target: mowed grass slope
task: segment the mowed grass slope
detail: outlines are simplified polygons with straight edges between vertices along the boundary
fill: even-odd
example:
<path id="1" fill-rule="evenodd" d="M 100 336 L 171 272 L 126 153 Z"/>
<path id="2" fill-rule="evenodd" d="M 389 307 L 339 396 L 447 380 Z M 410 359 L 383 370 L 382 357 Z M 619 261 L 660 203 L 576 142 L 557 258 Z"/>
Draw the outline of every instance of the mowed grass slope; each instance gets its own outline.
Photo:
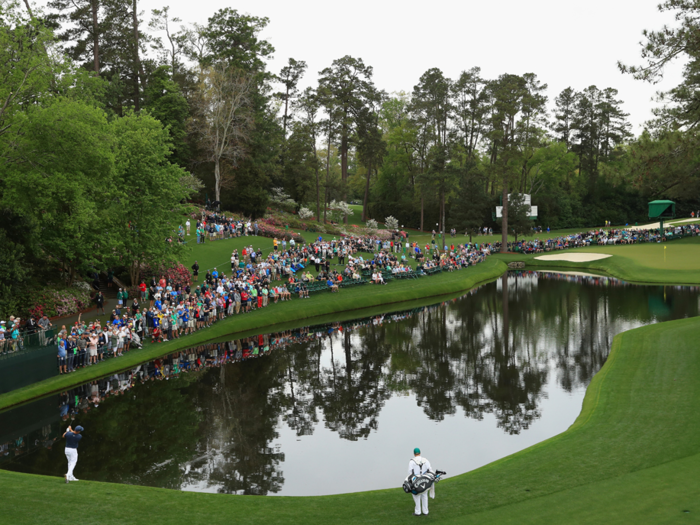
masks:
<path id="1" fill-rule="evenodd" d="M 420 519 L 426 522 L 492 524 L 515 523 L 697 523 L 700 516 L 700 360 L 697 338 L 700 328 L 700 317 L 645 327 L 615 336 L 609 360 L 589 385 L 579 418 L 566 432 L 513 455 L 466 474 L 448 479 L 437 485 L 437 499 L 431 501 L 431 515 Z M 0 472 L 0 488 L 3 494 L 2 522 L 17 524 L 44 523 L 61 524 L 74 522 L 77 516 L 90 523 L 178 523 L 195 524 L 262 523 L 404 523 L 411 519 L 412 499 L 397 489 L 311 498 L 253 497 L 185 493 L 169 490 L 82 481 L 65 485 L 62 479 L 4 472 Z M 464 446 L 453 454 L 470 454 L 467 435 Z M 397 485 L 406 466 L 397 464 Z"/>

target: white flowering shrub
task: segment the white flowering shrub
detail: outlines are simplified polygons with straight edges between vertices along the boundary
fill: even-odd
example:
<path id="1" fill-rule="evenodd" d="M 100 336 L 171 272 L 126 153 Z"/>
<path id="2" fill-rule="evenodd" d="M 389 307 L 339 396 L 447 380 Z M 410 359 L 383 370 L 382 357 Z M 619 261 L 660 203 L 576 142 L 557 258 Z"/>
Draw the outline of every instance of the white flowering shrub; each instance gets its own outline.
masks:
<path id="1" fill-rule="evenodd" d="M 392 230 L 397 230 L 399 226 L 399 221 L 395 218 L 392 216 L 390 216 L 385 218 L 385 225 L 387 229 Z"/>
<path id="2" fill-rule="evenodd" d="M 84 281 L 76 281 L 73 283 L 73 287 L 77 288 L 86 292 L 90 292 L 92 289 L 91 285 Z"/>
<path id="3" fill-rule="evenodd" d="M 276 187 L 271 189 L 270 201 L 275 204 L 281 209 L 285 211 L 293 211 L 296 207 L 296 202 L 285 192 L 283 188 L 279 187 Z"/>
<path id="4" fill-rule="evenodd" d="M 343 221 L 346 216 L 350 216 L 355 213 L 345 201 L 338 201 L 332 200 L 329 206 L 334 221 L 339 222 Z"/>
<path id="5" fill-rule="evenodd" d="M 305 207 L 303 207 L 299 210 L 298 214 L 299 218 L 303 220 L 309 219 L 313 217 L 314 217 L 314 212 L 309 209 Z"/>
<path id="6" fill-rule="evenodd" d="M 369 219 L 366 223 L 366 227 L 371 230 L 374 230 L 378 229 L 378 225 L 377 221 L 373 219 Z"/>

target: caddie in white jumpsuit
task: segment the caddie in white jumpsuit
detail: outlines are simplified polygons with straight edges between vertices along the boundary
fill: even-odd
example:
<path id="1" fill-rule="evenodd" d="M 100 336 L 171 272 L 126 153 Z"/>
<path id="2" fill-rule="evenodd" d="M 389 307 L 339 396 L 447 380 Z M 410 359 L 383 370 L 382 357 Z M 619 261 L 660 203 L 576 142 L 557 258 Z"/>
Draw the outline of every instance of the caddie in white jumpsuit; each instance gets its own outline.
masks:
<path id="1" fill-rule="evenodd" d="M 77 450 L 79 442 L 82 438 L 81 432 L 84 430 L 82 426 L 77 426 L 74 430 L 69 426 L 67 430 L 63 435 L 66 440 L 65 452 L 68 462 L 68 469 L 65 477 L 66 483 L 73 481 L 78 481 L 78 479 L 74 477 L 73 472 L 78 460 L 78 454 Z"/>
<path id="2" fill-rule="evenodd" d="M 408 468 L 408 475 L 414 474 L 412 475 L 419 476 L 432 469 L 430 463 L 426 458 L 421 457 L 421 453 L 419 448 L 414 448 L 414 457 L 410 460 Z M 414 516 L 421 516 L 421 503 L 422 505 L 422 514 L 427 515 L 429 514 L 428 505 L 428 490 L 427 490 L 420 494 L 412 494 L 415 504 Z"/>

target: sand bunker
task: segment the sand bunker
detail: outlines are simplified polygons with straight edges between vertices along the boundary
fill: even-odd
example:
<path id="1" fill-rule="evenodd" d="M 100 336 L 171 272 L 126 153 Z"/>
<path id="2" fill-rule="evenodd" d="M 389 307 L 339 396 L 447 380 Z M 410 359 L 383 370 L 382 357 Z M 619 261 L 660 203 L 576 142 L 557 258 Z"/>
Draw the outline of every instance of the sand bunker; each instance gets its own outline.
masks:
<path id="1" fill-rule="evenodd" d="M 539 273 L 545 273 L 557 275 L 579 276 L 584 277 L 602 277 L 598 275 L 590 273 L 571 271 L 538 270 Z"/>
<path id="2" fill-rule="evenodd" d="M 599 260 L 611 257 L 612 255 L 608 254 L 590 253 L 565 253 L 560 253 L 535 257 L 536 260 L 551 261 L 583 262 L 587 262 Z"/>
<path id="3" fill-rule="evenodd" d="M 644 225 L 628 227 L 624 229 L 631 230 L 643 230 L 656 229 L 660 228 L 660 222 L 653 223 Z M 664 223 L 665 228 L 676 226 L 685 223 L 694 222 L 699 220 L 696 218 L 689 218 L 691 219 L 675 220 L 671 220 Z"/>

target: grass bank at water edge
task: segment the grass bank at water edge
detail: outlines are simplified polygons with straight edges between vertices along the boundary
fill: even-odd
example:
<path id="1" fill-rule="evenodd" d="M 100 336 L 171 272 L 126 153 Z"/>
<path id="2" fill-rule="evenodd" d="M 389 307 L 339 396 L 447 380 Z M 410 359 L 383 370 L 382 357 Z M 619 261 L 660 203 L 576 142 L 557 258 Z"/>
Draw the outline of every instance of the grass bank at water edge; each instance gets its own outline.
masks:
<path id="1" fill-rule="evenodd" d="M 342 289 L 339 293 L 318 292 L 306 300 L 295 298 L 246 314 L 239 314 L 218 322 L 210 328 L 197 331 L 193 334 L 160 344 L 146 344 L 144 348 L 130 351 L 120 358 L 112 359 L 67 375 L 61 375 L 0 395 L 0 410 L 4 409 L 114 373 L 160 356 L 232 334 L 252 334 L 289 328 L 294 325 L 310 324 L 340 320 L 342 315 L 347 319 L 359 317 L 363 310 L 381 307 L 384 311 L 411 308 L 412 302 L 432 299 L 435 303 L 442 297 L 468 291 L 476 286 L 501 276 L 507 269 L 506 264 L 495 259 L 488 259 L 479 265 L 451 273 L 443 273 L 414 280 L 391 281 L 387 286 L 365 285 Z"/>
<path id="2" fill-rule="evenodd" d="M 700 351 L 697 345 L 700 317 L 642 327 L 616 336 L 609 359 L 592 381 L 586 393 L 581 413 L 573 425 L 565 432 L 525 450 L 468 473 L 446 479 L 437 486 L 437 498 L 431 501 L 431 513 L 420 522 L 485 524 L 640 523 L 698 523 L 700 516 L 700 486 L 696 480 L 700 467 Z M 67 524 L 79 519 L 96 524 L 128 523 L 132 524 L 175 523 L 208 525 L 238 523 L 367 523 L 396 524 L 411 521 L 412 500 L 400 488 L 368 492 L 319 497 L 264 497 L 190 493 L 162 489 L 82 481 L 65 485 L 62 479 L 0 471 L 0 488 L 3 494 L 2 522 L 17 524 Z M 470 454 L 467 443 L 453 454 Z"/>

